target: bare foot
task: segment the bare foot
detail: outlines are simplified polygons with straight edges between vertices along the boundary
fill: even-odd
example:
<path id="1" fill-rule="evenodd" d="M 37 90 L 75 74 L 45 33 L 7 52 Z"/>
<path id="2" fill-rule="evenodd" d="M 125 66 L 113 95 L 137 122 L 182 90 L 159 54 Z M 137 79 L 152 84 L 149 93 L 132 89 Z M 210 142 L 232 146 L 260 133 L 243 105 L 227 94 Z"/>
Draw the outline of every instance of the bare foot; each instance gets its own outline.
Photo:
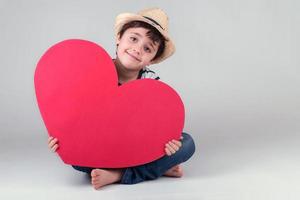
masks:
<path id="1" fill-rule="evenodd" d="M 91 182 L 93 186 L 96 190 L 103 186 L 117 182 L 121 180 L 122 172 L 121 170 L 113 169 L 109 170 L 97 169 L 93 169 L 91 173 Z"/>
<path id="2" fill-rule="evenodd" d="M 177 165 L 171 168 L 167 171 L 166 172 L 164 175 L 165 176 L 174 177 L 178 177 L 178 178 L 183 176 L 183 170 L 181 166 L 179 165 Z"/>

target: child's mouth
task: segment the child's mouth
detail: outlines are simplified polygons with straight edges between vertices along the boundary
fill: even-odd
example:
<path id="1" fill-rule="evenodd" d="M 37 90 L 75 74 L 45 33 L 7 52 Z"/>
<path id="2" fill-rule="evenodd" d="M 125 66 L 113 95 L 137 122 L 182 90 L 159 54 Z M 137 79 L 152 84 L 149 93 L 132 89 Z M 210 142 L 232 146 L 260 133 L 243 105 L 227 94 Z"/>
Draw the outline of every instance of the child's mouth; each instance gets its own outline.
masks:
<path id="1" fill-rule="evenodd" d="M 132 55 L 128 52 L 126 50 L 126 52 L 130 57 L 139 62 L 140 62 L 140 59 L 139 59 Z"/>

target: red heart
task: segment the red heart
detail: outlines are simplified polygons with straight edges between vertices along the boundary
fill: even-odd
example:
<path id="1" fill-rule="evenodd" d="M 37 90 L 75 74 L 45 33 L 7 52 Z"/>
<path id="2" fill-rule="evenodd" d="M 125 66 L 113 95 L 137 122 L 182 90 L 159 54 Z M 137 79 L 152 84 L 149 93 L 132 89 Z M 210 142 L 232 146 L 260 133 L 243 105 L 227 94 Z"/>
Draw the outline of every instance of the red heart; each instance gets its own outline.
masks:
<path id="1" fill-rule="evenodd" d="M 105 50 L 96 44 L 85 40 L 72 39 L 63 41 L 49 48 L 38 62 L 34 78 L 36 95 L 39 108 L 49 135 L 58 138 L 60 147 L 57 153 L 66 164 L 94 167 L 107 167 L 111 168 L 135 166 L 153 161 L 163 156 L 165 144 L 172 139 L 179 139 L 184 125 L 184 106 L 179 96 L 171 87 L 160 81 L 149 79 L 136 80 L 119 86 L 116 70 L 112 60 Z"/>

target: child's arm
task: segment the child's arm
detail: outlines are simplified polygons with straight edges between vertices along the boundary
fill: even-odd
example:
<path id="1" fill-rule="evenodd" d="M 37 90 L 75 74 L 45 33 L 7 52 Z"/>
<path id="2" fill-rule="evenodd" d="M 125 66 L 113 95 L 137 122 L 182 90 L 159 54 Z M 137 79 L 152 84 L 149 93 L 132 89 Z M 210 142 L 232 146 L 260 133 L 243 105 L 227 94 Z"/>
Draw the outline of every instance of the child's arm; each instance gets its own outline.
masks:
<path id="1" fill-rule="evenodd" d="M 58 139 L 57 138 L 49 137 L 48 140 L 48 145 L 49 149 L 53 152 L 57 152 L 56 151 L 58 148 L 59 147 L 58 143 Z"/>
<path id="2" fill-rule="evenodd" d="M 175 140 L 174 139 L 172 140 L 167 143 L 166 143 L 165 147 L 165 151 L 168 156 L 170 156 L 176 153 L 182 145 L 181 141 Z M 181 138 L 182 140 L 182 137 Z"/>

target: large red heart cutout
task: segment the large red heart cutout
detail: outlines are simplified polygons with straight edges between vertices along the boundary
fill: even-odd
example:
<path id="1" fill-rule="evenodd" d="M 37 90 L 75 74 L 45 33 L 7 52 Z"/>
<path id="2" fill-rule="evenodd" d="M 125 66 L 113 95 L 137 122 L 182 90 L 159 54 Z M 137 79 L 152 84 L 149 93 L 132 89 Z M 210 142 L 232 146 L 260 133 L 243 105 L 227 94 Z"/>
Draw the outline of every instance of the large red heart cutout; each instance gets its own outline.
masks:
<path id="1" fill-rule="evenodd" d="M 150 162 L 159 158 L 165 154 L 164 149 L 165 144 L 172 139 L 180 139 L 184 123 L 184 106 L 178 94 L 168 85 L 160 81 L 149 79 L 140 79 L 118 86 L 118 79 L 115 67 L 110 57 L 102 47 L 90 41 L 75 39 L 60 42 L 50 47 L 40 59 L 37 65 L 34 78 L 36 97 L 41 114 L 49 135 L 58 138 L 60 148 L 57 151 L 62 160 L 67 164 L 92 167 L 115 168 L 135 166 Z"/>

